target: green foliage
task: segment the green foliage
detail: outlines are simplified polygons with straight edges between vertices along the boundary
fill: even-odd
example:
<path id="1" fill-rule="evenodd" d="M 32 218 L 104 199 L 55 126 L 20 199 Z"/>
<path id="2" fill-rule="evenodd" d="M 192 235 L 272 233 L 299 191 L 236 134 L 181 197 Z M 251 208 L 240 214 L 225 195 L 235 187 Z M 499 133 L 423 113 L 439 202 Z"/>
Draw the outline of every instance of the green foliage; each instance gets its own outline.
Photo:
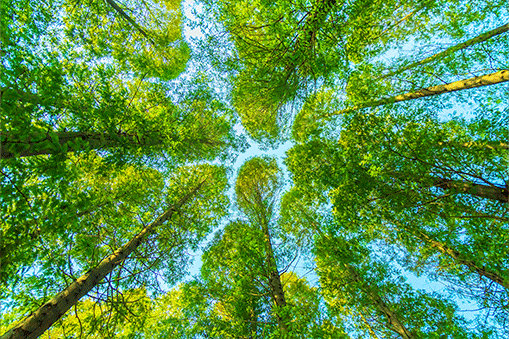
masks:
<path id="1" fill-rule="evenodd" d="M 153 162 L 163 158 L 168 166 L 181 162 L 216 158 L 222 150 L 243 149 L 243 140 L 235 140 L 231 127 L 235 123 L 230 109 L 220 102 L 206 81 L 197 78 L 174 84 L 164 80 L 177 77 L 184 69 L 189 55 L 180 34 L 180 6 L 176 3 L 164 5 L 150 2 L 130 3 L 135 10 L 127 12 L 137 22 L 134 27 L 110 4 L 116 1 L 102 2 L 81 2 L 77 5 L 63 1 L 48 5 L 11 2 L 5 5 L 9 12 L 5 17 L 8 28 L 4 37 L 7 41 L 2 51 L 6 55 L 3 60 L 1 113 L 2 125 L 2 158 L 7 158 L 95 150 L 107 150 L 112 161 L 146 161 L 148 154 Z M 32 18 L 38 22 L 37 26 L 29 25 L 19 26 Z M 172 101 L 171 92 L 180 94 Z M 18 31 L 32 30 L 24 35 Z M 53 12 L 61 13 L 57 16 L 47 14 Z M 186 90 L 178 89 L 183 84 Z"/>
<path id="2" fill-rule="evenodd" d="M 406 328 L 413 338 L 437 338 L 441 336 L 451 336 L 455 338 L 473 338 L 482 337 L 482 333 L 478 335 L 465 329 L 465 321 L 459 316 L 455 314 L 455 307 L 438 295 L 431 295 L 419 290 L 413 290 L 395 270 L 390 268 L 387 261 L 382 262 L 370 258 L 380 257 L 380 254 L 372 253 L 356 240 L 346 240 L 339 236 L 324 236 L 319 238 L 315 250 L 317 258 L 317 270 L 320 277 L 320 283 L 329 308 L 335 314 L 346 316 L 351 327 L 363 337 L 374 333 L 378 336 L 385 336 L 398 331 L 396 321 Z"/>
<path id="3" fill-rule="evenodd" d="M 265 157 L 256 157 L 249 160 L 240 168 L 235 188 L 237 200 L 239 207 L 252 222 L 263 223 L 267 224 L 273 216 L 277 195 L 279 193 L 282 182 L 281 172 L 278 166 L 275 158 Z"/>
<path id="4" fill-rule="evenodd" d="M 0 333 L 4 333 L 99 264 L 170 210 L 172 216 L 150 231 L 128 257 L 99 282 L 45 333 L 44 337 L 155 338 L 505 338 L 509 332 L 508 299 L 509 279 L 508 156 L 506 84 L 499 84 L 396 103 L 395 96 L 446 83 L 507 69 L 509 33 L 505 31 L 509 14 L 505 0 L 425 0 L 201 1 L 194 13 L 202 22 L 185 24 L 182 9 L 188 5 L 174 0 L 34 1 L 6 0 L 0 6 L 0 211 L 3 217 L 0 223 Z M 274 156 L 256 156 L 232 170 L 237 153 L 247 149 L 247 137 L 237 131 L 237 114 L 246 133 L 265 151 L 290 139 L 295 143 L 284 160 L 291 174 L 291 187 L 286 190 L 285 173 Z M 194 253 L 202 253 L 202 270 L 192 279 L 185 277 Z M 183 40 L 183 25 L 201 29 L 205 38 Z M 436 292 L 414 288 L 422 281 L 445 287 Z M 464 304 L 481 309 L 475 316 L 459 317 Z M 502 29 L 488 39 L 480 39 L 496 29 Z M 230 180 L 236 184 L 227 195 Z"/>
<path id="5" fill-rule="evenodd" d="M 445 123 L 429 117 L 363 114 L 354 114 L 342 132 L 339 140 L 332 141 L 316 139 L 290 149 L 286 162 L 293 175 L 294 191 L 306 205 L 296 208 L 296 203 L 286 203 L 285 208 L 291 211 L 289 226 L 294 234 L 318 233 L 319 216 L 309 210 L 317 210 L 320 205 L 331 203 L 334 215 L 341 223 L 340 233 L 380 241 L 397 246 L 400 250 L 400 264 L 417 274 L 448 281 L 463 288 L 454 288 L 453 296 L 463 295 L 472 298 L 480 305 L 489 307 L 497 319 L 502 319 L 508 314 L 504 306 L 507 291 L 503 286 L 507 272 L 507 235 L 506 204 L 490 196 L 444 186 L 438 178 L 454 179 L 464 183 L 483 184 L 501 192 L 507 176 L 507 151 L 503 143 L 502 130 L 490 124 L 490 128 L 478 128 L 489 115 L 469 120 L 454 118 Z M 495 119 L 505 113 L 487 105 L 484 111 Z M 303 217 L 311 226 L 307 227 L 301 223 Z"/>

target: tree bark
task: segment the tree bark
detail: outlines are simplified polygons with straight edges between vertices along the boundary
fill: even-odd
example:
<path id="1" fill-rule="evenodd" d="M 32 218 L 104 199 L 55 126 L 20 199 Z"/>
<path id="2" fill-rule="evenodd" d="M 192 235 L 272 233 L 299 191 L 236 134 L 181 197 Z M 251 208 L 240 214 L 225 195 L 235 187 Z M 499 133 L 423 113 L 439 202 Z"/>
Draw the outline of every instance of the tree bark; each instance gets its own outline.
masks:
<path id="1" fill-rule="evenodd" d="M 456 193 L 468 194 L 487 199 L 499 201 L 503 203 L 509 203 L 509 189 L 506 187 L 500 187 L 498 186 L 481 184 L 468 181 L 449 179 L 437 177 L 430 177 L 432 178 L 410 176 L 399 172 L 390 172 L 390 176 L 398 180 L 414 182 L 426 187 L 437 187 Z"/>
<path id="2" fill-rule="evenodd" d="M 41 335 L 55 322 L 59 319 L 73 306 L 116 267 L 120 264 L 143 243 L 148 235 L 153 232 L 155 228 L 159 226 L 172 217 L 174 213 L 184 205 L 200 188 L 204 182 L 202 182 L 189 192 L 175 205 L 170 208 L 149 225 L 145 227 L 132 239 L 113 253 L 104 259 L 93 269 L 89 271 L 76 280 L 56 296 L 41 306 L 33 313 L 0 337 L 0 339 L 34 339 Z"/>
<path id="3" fill-rule="evenodd" d="M 15 139 L 4 133 L 0 138 L 1 143 L 0 152 L 0 159 L 6 159 L 18 157 L 24 157 L 49 154 L 65 153 L 69 151 L 81 151 L 91 149 L 97 149 L 117 147 L 124 145 L 129 145 L 150 146 L 162 144 L 163 142 L 162 138 L 150 137 L 140 137 L 134 134 L 121 133 L 115 134 L 111 134 L 103 132 L 57 132 L 49 131 L 37 135 L 29 136 L 23 140 Z"/>
<path id="4" fill-rule="evenodd" d="M 386 316 L 388 321 L 392 328 L 392 330 L 401 335 L 402 339 L 413 339 L 415 338 L 405 327 L 401 322 L 398 317 L 390 308 L 380 296 L 377 292 L 373 290 L 368 286 L 363 290 L 373 302 L 376 308 L 380 311 Z M 345 264 L 352 277 L 355 282 L 359 283 L 364 284 L 363 280 L 359 275 L 356 269 L 352 266 L 348 264 Z"/>
<path id="5" fill-rule="evenodd" d="M 366 108 L 382 106 L 383 105 L 433 96 L 457 91 L 491 85 L 509 81 L 509 70 L 502 70 L 497 72 L 485 75 L 462 80 L 446 84 L 438 85 L 415 91 L 390 97 L 365 102 L 355 106 L 328 114 L 325 116 L 333 116 L 347 113 Z"/>
<path id="6" fill-rule="evenodd" d="M 397 70 L 385 74 L 382 78 L 385 78 L 400 74 L 405 71 L 411 69 L 415 67 L 424 65 L 431 62 L 443 57 L 482 42 L 486 41 L 491 38 L 506 32 L 509 30 L 509 23 L 484 33 L 464 42 L 450 47 L 445 50 L 422 60 L 417 61 Z"/>
<path id="7" fill-rule="evenodd" d="M 269 277 L 268 281 L 271 294 L 275 304 L 278 309 L 276 313 L 277 321 L 282 333 L 284 334 L 288 333 L 288 320 L 286 316 L 281 316 L 279 310 L 286 306 L 286 301 L 279 273 L 277 267 L 274 255 L 267 223 L 262 223 L 262 230 L 264 234 L 264 239 L 266 247 L 266 264 L 268 267 L 269 272 Z"/>
<path id="8" fill-rule="evenodd" d="M 439 178 L 435 178 L 433 183 L 435 187 L 438 187 L 449 190 L 472 195 L 487 199 L 496 200 L 505 203 L 509 202 L 509 190 L 503 187 L 491 186 L 458 180 L 445 179 Z"/>

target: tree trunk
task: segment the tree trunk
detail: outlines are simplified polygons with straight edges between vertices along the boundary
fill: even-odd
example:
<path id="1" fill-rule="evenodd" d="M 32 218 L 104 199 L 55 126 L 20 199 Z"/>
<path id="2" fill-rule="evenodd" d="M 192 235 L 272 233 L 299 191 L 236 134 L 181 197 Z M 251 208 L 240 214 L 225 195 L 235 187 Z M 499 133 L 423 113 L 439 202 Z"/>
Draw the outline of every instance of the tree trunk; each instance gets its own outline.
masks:
<path id="1" fill-rule="evenodd" d="M 207 139 L 208 136 L 202 135 L 190 138 L 179 136 L 169 136 L 156 132 L 140 135 L 133 133 L 119 132 L 115 133 L 99 132 L 64 132 L 44 131 L 23 138 L 14 138 L 7 133 L 0 134 L 0 159 L 8 159 L 12 158 L 73 152 L 85 151 L 93 149 L 102 149 L 115 148 L 125 146 L 129 148 L 137 147 L 158 146 L 168 145 L 168 148 L 178 145 L 180 149 L 185 150 L 187 155 L 192 155 L 195 148 L 199 145 L 204 145 L 214 147 L 223 146 L 225 142 Z"/>
<path id="2" fill-rule="evenodd" d="M 445 179 L 439 178 L 434 178 L 434 186 L 449 190 L 472 195 L 487 199 L 496 200 L 505 203 L 509 202 L 509 191 L 507 188 L 480 184 L 458 180 Z"/>
<path id="3" fill-rule="evenodd" d="M 505 288 L 509 290 L 509 278 L 504 279 L 496 273 L 488 271 L 483 267 L 478 266 L 477 264 L 470 260 L 464 258 L 462 254 L 446 245 L 438 241 L 432 239 L 425 233 L 421 231 L 413 232 L 418 238 L 436 248 L 441 252 L 449 256 L 454 259 L 456 263 L 466 266 L 472 271 L 476 272 L 481 276 L 483 276 L 489 279 Z"/>
<path id="4" fill-rule="evenodd" d="M 153 137 L 140 137 L 134 134 L 120 133 L 116 134 L 112 134 L 101 132 L 58 132 L 48 131 L 19 140 L 15 139 L 4 133 L 0 138 L 1 142 L 0 153 L 0 159 L 6 159 L 18 157 L 24 157 L 48 154 L 64 153 L 70 151 L 82 151 L 90 149 L 97 149 L 117 147 L 124 145 L 133 145 L 146 146 L 162 144 L 163 140 Z"/>
<path id="5" fill-rule="evenodd" d="M 477 196 L 486 199 L 495 200 L 504 203 L 509 202 L 509 191 L 506 187 L 502 187 L 490 185 L 480 184 L 468 181 L 448 179 L 436 177 L 432 177 L 429 179 L 424 178 L 426 177 L 418 178 L 397 172 L 391 172 L 391 177 L 401 180 L 414 182 L 424 186 L 425 187 L 437 187 L 456 193 L 462 193 Z M 429 180 L 431 180 L 431 184 L 429 184 Z"/>
<path id="6" fill-rule="evenodd" d="M 372 290 L 368 285 L 364 291 L 373 302 L 376 308 L 380 311 L 386 316 L 388 321 L 392 328 L 392 330 L 401 335 L 402 339 L 414 339 L 414 337 L 405 327 L 400 321 L 396 314 L 389 307 L 376 291 Z M 364 282 L 354 267 L 346 263 L 345 265 L 353 278 L 354 281 L 359 283 L 364 284 Z"/>
<path id="7" fill-rule="evenodd" d="M 319 0 L 312 8 L 308 14 L 302 30 L 303 32 L 298 38 L 295 45 L 296 46 L 295 51 L 300 44 L 308 49 L 313 49 L 315 45 L 316 41 L 316 33 L 320 28 L 327 16 L 336 4 L 338 0 Z"/>
<path id="8" fill-rule="evenodd" d="M 278 324 L 283 334 L 288 334 L 288 320 L 286 316 L 281 316 L 280 309 L 286 306 L 286 302 L 282 285 L 276 263 L 271 242 L 268 226 L 265 221 L 262 225 L 262 230 L 264 234 L 266 249 L 266 264 L 268 268 L 269 272 L 269 281 L 268 281 L 271 294 L 277 308 L 276 316 L 277 318 Z"/>
<path id="9" fill-rule="evenodd" d="M 509 23 L 482 34 L 478 36 L 464 42 L 450 47 L 443 51 L 422 60 L 417 61 L 397 70 L 390 72 L 381 78 L 385 78 L 400 74 L 405 71 L 411 69 L 415 67 L 424 65 L 431 62 L 443 57 L 482 42 L 486 41 L 491 38 L 506 32 L 509 30 Z"/>
<path id="10" fill-rule="evenodd" d="M 509 81 L 509 70 L 502 70 L 497 72 L 485 75 L 462 80 L 446 84 L 434 86 L 423 89 L 394 96 L 366 102 L 353 107 L 348 108 L 325 115 L 327 116 L 332 116 L 344 114 L 365 108 L 381 106 L 383 105 L 433 96 L 462 90 L 491 85 Z"/>
<path id="11" fill-rule="evenodd" d="M 204 182 L 201 182 L 198 186 L 188 193 L 175 205 L 170 208 L 149 225 L 145 227 L 132 239 L 123 246 L 101 261 L 95 268 L 90 270 L 75 281 L 56 296 L 44 304 L 19 324 L 15 326 L 3 335 L 0 339 L 34 339 L 41 335 L 55 322 L 59 319 L 74 305 L 116 267 L 124 261 L 138 246 L 144 242 L 146 237 L 156 228 L 171 218 L 173 214 L 185 204 L 200 188 Z"/>

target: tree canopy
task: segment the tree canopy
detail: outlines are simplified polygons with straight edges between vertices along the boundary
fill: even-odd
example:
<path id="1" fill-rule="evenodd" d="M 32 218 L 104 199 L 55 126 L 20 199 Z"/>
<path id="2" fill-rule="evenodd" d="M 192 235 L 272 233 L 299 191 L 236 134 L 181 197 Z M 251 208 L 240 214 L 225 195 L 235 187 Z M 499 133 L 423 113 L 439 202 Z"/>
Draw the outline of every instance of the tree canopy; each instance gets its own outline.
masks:
<path id="1" fill-rule="evenodd" d="M 509 52 L 509 8 L 504 0 L 370 0 L 192 1 L 156 0 L 46 1 L 4 0 L 0 8 L 0 338 L 484 338 L 506 338 L 509 334 Z"/>

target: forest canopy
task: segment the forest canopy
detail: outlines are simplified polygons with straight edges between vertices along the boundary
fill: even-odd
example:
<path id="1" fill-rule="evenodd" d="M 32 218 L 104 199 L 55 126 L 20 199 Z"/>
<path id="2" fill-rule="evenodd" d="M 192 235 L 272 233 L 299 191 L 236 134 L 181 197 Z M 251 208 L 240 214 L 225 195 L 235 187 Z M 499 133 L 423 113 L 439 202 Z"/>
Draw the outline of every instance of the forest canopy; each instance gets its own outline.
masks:
<path id="1" fill-rule="evenodd" d="M 290 1 L 64 0 L 44 1 L 4 0 L 0 5 L 0 338 L 465 338 L 505 338 L 509 337 L 509 11 L 506 0 L 294 0 Z"/>

